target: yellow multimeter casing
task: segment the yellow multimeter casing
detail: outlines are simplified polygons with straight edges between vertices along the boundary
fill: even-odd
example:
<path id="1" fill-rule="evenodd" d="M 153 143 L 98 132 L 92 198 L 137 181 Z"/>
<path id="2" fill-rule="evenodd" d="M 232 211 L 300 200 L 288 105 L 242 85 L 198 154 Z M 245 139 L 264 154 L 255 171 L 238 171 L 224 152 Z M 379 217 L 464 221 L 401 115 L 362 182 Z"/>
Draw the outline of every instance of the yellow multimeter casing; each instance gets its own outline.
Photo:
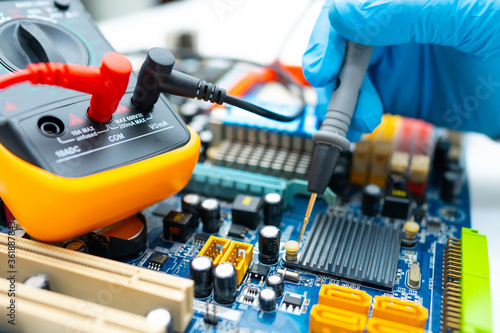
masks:
<path id="1" fill-rule="evenodd" d="M 173 151 L 125 166 L 80 178 L 67 178 L 58 176 L 30 164 L 19 158 L 0 145 L 0 163 L 1 167 L 0 186 L 0 195 L 20 224 L 30 236 L 43 241 L 57 242 L 87 233 L 125 218 L 181 190 L 188 182 L 198 159 L 200 142 L 197 134 L 190 129 L 191 137 L 187 144 Z"/>
<path id="2" fill-rule="evenodd" d="M 48 242 L 56 242 L 66 240 L 96 230 L 125 218 L 180 191 L 188 182 L 198 159 L 200 148 L 200 141 L 197 133 L 187 127 L 163 96 L 151 112 L 144 113 L 134 109 L 130 102 L 132 92 L 124 96 L 111 122 L 104 124 L 94 122 L 85 115 L 89 97 L 66 100 L 41 108 L 26 111 L 22 109 L 0 115 L 0 146 L 0 196 L 19 223 L 32 238 Z M 55 123 L 60 129 L 55 133 L 48 123 Z"/>

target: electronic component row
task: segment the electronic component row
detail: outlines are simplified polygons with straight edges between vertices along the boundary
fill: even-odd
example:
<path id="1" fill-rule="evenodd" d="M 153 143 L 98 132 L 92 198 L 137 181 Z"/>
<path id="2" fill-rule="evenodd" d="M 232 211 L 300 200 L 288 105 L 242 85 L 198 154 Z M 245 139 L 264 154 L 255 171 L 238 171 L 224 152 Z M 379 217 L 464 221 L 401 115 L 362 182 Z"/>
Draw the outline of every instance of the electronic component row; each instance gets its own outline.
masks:
<path id="1" fill-rule="evenodd" d="M 423 333 L 428 317 L 427 309 L 416 303 L 411 302 L 388 296 L 375 296 L 371 319 L 367 319 L 372 301 L 372 297 L 364 291 L 337 285 L 330 284 L 321 286 L 318 304 L 313 306 L 311 310 L 310 328 L 311 332 L 345 332 L 360 333 L 364 332 L 366 327 L 368 333 L 398 332 L 411 333 Z"/>

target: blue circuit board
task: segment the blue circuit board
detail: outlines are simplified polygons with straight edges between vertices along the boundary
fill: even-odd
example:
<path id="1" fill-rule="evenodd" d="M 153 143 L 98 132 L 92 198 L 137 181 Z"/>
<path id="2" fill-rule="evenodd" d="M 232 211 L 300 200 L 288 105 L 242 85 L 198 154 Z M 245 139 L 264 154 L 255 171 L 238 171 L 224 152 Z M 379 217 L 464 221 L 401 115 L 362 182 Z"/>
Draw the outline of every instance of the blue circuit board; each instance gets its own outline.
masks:
<path id="1" fill-rule="evenodd" d="M 426 203 L 419 207 L 425 209 L 426 215 L 421 224 L 421 230 L 418 243 L 412 248 L 401 246 L 398 260 L 396 282 L 393 290 L 386 290 L 369 287 L 333 276 L 298 270 L 300 277 L 298 282 L 285 281 L 285 294 L 278 299 L 278 309 L 273 312 L 264 312 L 259 309 L 257 298 L 251 304 L 243 299 L 249 286 L 260 289 L 265 287 L 264 281 L 246 276 L 239 287 L 237 301 L 229 305 L 216 304 L 212 295 L 204 299 L 195 299 L 194 304 L 195 313 L 187 332 L 228 331 L 251 332 L 308 332 L 311 307 L 318 302 L 318 295 L 321 285 L 333 283 L 363 290 L 372 295 L 386 295 L 419 303 L 429 310 L 429 319 L 425 329 L 437 333 L 440 329 L 443 264 L 443 252 L 446 241 L 449 237 L 460 237 L 461 227 L 470 227 L 469 202 L 468 188 L 465 184 L 458 199 L 452 204 L 441 201 L 438 187 L 428 186 L 426 192 Z M 196 256 L 204 244 L 195 240 L 193 236 L 185 243 L 164 240 L 162 218 L 154 215 L 155 205 L 143 211 L 149 224 L 148 246 L 137 257 L 124 261 L 130 264 L 146 267 L 151 256 L 156 252 L 168 255 L 168 259 L 160 271 L 182 277 L 189 278 L 189 261 Z M 298 239 L 304 213 L 309 199 L 298 195 L 293 200 L 293 204 L 284 212 L 281 225 L 281 254 L 284 254 L 283 244 L 290 239 Z M 351 212 L 357 213 L 360 209 L 361 195 L 359 187 L 351 191 L 349 202 L 330 207 L 321 199 L 315 206 L 311 221 L 318 212 L 342 213 Z M 418 290 L 410 289 L 406 283 L 406 275 L 411 264 L 415 261 L 419 263 L 421 270 L 421 285 Z M 222 202 L 221 228 L 216 236 L 228 238 L 227 234 L 231 224 L 231 202 Z M 303 300 L 300 310 L 293 313 L 280 306 L 283 298 L 287 294 L 299 297 Z M 259 227 L 246 233 L 245 238 L 236 240 L 254 245 L 253 261 L 258 263 L 258 232 Z M 216 313 L 220 320 L 216 327 L 206 324 L 203 319 L 208 303 L 210 313 L 216 305 Z M 403 220 L 391 219 L 379 215 L 374 218 L 374 223 L 381 224 L 403 223 Z M 180 210 L 180 196 L 174 196 L 159 204 L 167 204 Z M 284 266 L 281 258 L 278 263 L 270 266 L 270 275 Z M 309 223 L 305 236 L 306 241 L 313 223 Z M 201 224 L 195 232 L 202 233 Z"/>

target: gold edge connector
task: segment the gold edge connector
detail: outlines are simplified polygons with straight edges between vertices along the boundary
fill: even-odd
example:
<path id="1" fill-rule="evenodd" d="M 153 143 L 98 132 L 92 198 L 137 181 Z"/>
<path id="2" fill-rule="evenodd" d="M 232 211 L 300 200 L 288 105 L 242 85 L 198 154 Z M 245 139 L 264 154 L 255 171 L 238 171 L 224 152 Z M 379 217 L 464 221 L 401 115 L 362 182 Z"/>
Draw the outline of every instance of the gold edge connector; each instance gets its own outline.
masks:
<path id="1" fill-rule="evenodd" d="M 446 244 L 444 254 L 443 277 L 443 287 L 444 291 L 443 295 L 442 312 L 442 323 L 441 332 L 457 332 L 461 331 L 461 321 L 462 317 L 461 304 L 462 303 L 461 280 L 462 271 L 461 266 L 461 243 L 460 239 L 453 238 L 449 238 Z"/>

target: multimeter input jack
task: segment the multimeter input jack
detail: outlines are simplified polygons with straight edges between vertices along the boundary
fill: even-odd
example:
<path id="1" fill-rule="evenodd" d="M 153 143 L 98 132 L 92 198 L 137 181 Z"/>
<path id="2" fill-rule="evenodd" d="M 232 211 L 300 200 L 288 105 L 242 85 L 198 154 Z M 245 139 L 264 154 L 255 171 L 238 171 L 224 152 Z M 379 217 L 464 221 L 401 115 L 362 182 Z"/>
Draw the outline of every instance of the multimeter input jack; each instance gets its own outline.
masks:
<path id="1" fill-rule="evenodd" d="M 59 136 L 63 134 L 65 130 L 65 126 L 64 124 L 59 118 L 51 116 L 43 116 L 38 122 L 38 126 L 42 134 L 43 134 L 50 137 L 55 137 Z"/>

